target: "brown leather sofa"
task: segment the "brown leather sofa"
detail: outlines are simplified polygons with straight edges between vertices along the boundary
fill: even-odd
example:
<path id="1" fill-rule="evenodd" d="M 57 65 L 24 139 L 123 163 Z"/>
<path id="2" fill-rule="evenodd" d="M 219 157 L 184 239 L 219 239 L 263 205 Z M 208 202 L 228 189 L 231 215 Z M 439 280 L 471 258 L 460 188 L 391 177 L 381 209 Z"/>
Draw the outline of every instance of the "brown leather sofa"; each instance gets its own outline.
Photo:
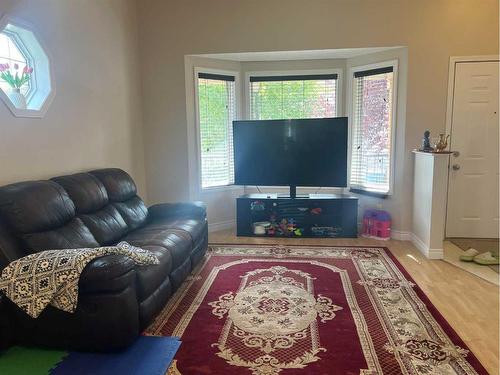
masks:
<path id="1" fill-rule="evenodd" d="M 133 342 L 143 329 L 147 327 L 206 252 L 208 236 L 205 206 L 201 202 L 161 204 L 147 208 L 137 194 L 135 183 L 127 173 L 119 169 L 102 169 L 89 172 L 57 177 L 50 180 L 22 182 L 0 187 L 0 270 L 13 260 L 34 252 L 50 249 L 93 247 L 114 244 L 122 240 L 153 252 L 161 260 L 159 265 L 138 267 L 128 258 L 117 254 L 96 259 L 87 265 L 80 278 L 78 307 L 75 313 L 69 314 L 49 306 L 37 319 L 33 319 L 5 298 L 1 302 L 3 306 L 2 314 L 8 313 L 12 336 L 9 341 L 19 344 L 48 346 L 76 350 L 106 351 L 122 348 Z"/>

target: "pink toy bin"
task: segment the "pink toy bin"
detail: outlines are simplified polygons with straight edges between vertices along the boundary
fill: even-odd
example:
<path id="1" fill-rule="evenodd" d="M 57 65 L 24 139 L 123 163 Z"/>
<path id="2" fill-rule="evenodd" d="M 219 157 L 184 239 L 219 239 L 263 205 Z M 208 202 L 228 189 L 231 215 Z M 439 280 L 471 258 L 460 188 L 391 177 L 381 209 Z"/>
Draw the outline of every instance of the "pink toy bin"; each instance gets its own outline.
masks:
<path id="1" fill-rule="evenodd" d="M 389 213 L 385 211 L 381 210 L 371 209 L 367 209 L 363 215 L 362 232 L 362 237 L 364 237 L 382 240 L 389 240 L 391 236 L 391 218 Z"/>

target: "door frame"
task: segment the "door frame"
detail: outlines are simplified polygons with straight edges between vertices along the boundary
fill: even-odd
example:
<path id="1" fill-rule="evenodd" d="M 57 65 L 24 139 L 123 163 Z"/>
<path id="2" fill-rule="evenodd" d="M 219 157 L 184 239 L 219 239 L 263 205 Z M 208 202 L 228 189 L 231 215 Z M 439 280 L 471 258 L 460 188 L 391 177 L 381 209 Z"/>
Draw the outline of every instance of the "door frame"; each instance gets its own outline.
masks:
<path id="1" fill-rule="evenodd" d="M 451 56 L 449 62 L 448 88 L 447 99 L 447 103 L 445 123 L 445 133 L 450 135 L 449 149 L 452 150 L 453 140 L 452 132 L 453 112 L 454 92 L 456 72 L 456 67 L 458 63 L 471 62 L 500 62 L 500 55 L 474 55 L 472 56 Z M 444 229 L 445 238 L 447 238 L 447 226 L 448 208 L 450 185 L 450 170 L 448 164 L 447 187 L 445 219 L 445 231 Z M 450 155 L 449 164 L 450 164 L 452 160 Z"/>

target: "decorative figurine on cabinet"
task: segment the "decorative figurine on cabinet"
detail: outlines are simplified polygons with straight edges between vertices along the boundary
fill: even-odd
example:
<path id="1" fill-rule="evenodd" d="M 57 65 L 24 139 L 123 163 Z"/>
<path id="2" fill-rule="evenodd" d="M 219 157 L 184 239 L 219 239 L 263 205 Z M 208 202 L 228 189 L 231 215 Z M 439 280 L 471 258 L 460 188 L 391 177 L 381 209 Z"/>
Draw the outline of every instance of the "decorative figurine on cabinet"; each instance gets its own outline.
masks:
<path id="1" fill-rule="evenodd" d="M 419 151 L 427 152 L 431 152 L 435 150 L 434 149 L 430 144 L 430 132 L 431 131 L 427 130 L 424 132 L 424 136 L 422 140 L 422 145 Z"/>
<path id="2" fill-rule="evenodd" d="M 444 152 L 448 145 L 448 139 L 450 136 L 451 135 L 447 135 L 445 138 L 445 134 L 439 134 L 439 140 L 437 144 L 435 146 L 435 152 Z"/>

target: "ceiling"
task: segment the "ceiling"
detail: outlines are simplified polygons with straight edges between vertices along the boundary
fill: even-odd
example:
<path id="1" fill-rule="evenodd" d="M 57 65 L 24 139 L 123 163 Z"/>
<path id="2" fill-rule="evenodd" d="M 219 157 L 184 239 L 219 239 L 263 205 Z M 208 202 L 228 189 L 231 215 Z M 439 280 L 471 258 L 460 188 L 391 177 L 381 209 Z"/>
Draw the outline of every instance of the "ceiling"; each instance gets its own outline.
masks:
<path id="1" fill-rule="evenodd" d="M 193 56 L 244 62 L 255 61 L 272 61 L 295 60 L 333 59 L 344 59 L 398 48 L 402 48 L 397 46 L 395 47 L 382 47 L 360 48 L 336 49 L 311 50 L 291 51 L 250 52 L 230 53 L 204 54 L 200 54 L 190 55 Z"/>

